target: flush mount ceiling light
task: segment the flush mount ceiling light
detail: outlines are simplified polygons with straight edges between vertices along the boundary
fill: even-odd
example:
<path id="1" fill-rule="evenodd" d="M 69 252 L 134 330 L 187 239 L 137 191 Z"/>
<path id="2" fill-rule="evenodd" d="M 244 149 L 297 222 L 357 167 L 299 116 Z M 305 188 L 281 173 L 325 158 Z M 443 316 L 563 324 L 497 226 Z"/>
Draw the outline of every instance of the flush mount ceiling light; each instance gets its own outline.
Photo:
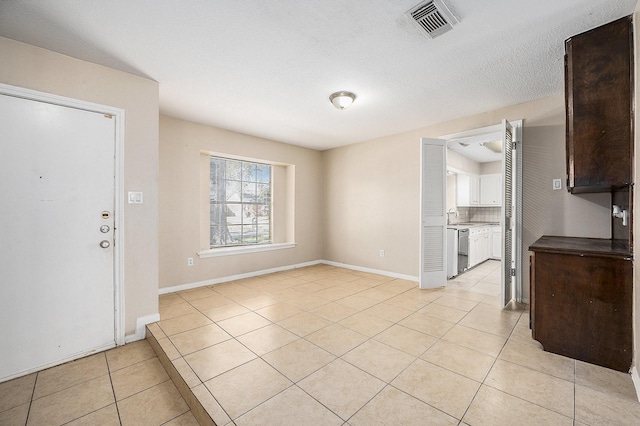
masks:
<path id="1" fill-rule="evenodd" d="M 356 95 L 351 92 L 345 91 L 339 91 L 331 94 L 329 98 L 331 102 L 336 108 L 341 110 L 346 108 L 352 104 L 356 100 Z"/>

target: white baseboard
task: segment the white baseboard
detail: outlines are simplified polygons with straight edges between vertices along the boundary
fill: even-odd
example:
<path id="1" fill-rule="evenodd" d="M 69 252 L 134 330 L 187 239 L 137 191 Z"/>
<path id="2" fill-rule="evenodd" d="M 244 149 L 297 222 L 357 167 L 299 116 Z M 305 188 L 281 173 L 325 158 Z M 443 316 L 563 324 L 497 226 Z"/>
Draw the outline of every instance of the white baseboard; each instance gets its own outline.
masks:
<path id="1" fill-rule="evenodd" d="M 387 276 L 395 278 L 418 282 L 419 277 L 395 273 L 391 272 L 330 261 L 322 260 L 317 260 L 308 262 L 257 271 L 208 280 L 161 288 L 159 290 L 160 295 L 212 285 L 233 281 L 241 279 L 249 278 L 272 273 L 285 271 L 314 265 L 323 264 L 354 270 Z"/>
<path id="2" fill-rule="evenodd" d="M 125 344 L 144 339 L 146 336 L 146 325 L 152 323 L 159 321 L 160 317 L 159 313 L 155 313 L 147 316 L 137 318 L 136 323 L 136 330 L 134 334 L 129 335 L 125 336 Z"/>
<path id="3" fill-rule="evenodd" d="M 329 265 L 358 271 L 371 273 L 410 281 L 419 282 L 419 277 L 415 276 L 408 275 L 395 273 L 387 271 L 363 267 L 342 263 L 331 261 L 322 260 L 318 262 Z"/>
<path id="4" fill-rule="evenodd" d="M 295 269 L 303 267 L 312 266 L 322 263 L 324 262 L 320 260 L 297 264 L 262 270 L 213 279 L 190 283 L 169 287 L 159 288 L 159 295 L 192 289 L 205 286 L 213 285 L 236 280 L 254 277 L 267 274 Z"/>
<path id="5" fill-rule="evenodd" d="M 633 366 L 631 373 L 632 380 L 636 391 L 637 400 L 638 399 L 640 403 L 640 376 L 638 372 L 637 367 Z"/>

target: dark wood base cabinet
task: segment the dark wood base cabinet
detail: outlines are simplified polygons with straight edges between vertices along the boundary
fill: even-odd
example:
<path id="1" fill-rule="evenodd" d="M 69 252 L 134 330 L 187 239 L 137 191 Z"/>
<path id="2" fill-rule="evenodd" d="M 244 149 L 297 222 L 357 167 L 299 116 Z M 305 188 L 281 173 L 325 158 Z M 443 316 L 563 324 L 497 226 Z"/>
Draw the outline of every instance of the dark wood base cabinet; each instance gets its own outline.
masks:
<path id="1" fill-rule="evenodd" d="M 533 338 L 541 343 L 544 350 L 627 373 L 632 361 L 632 297 L 633 262 L 628 247 L 621 241 L 600 239 L 544 236 L 529 248 L 533 253 L 531 260 L 531 325 Z"/>

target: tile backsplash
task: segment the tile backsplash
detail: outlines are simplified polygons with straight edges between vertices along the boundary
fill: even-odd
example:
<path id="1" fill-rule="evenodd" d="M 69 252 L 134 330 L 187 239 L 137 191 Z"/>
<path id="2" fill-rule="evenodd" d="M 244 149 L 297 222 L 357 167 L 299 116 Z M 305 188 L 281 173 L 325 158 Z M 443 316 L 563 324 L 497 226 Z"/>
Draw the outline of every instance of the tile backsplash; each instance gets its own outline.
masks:
<path id="1" fill-rule="evenodd" d="M 458 213 L 458 218 L 451 214 L 449 216 L 451 224 L 473 222 L 500 223 L 501 207 L 461 207 L 457 209 Z"/>
<path id="2" fill-rule="evenodd" d="M 479 222 L 500 223 L 501 207 L 469 207 L 470 213 L 470 222 Z"/>

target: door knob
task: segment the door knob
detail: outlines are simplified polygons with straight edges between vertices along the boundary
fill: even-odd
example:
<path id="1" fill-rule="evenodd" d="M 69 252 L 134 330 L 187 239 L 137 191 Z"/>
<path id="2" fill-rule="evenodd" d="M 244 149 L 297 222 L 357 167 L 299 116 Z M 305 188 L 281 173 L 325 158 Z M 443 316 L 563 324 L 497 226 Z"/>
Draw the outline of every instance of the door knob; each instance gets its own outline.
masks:
<path id="1" fill-rule="evenodd" d="M 106 248 L 110 247 L 110 242 L 108 240 L 104 240 L 100 242 L 100 247 L 102 248 Z"/>
<path id="2" fill-rule="evenodd" d="M 104 233 L 108 233 L 110 231 L 110 227 L 106 225 L 102 225 L 100 228 L 100 232 Z"/>

